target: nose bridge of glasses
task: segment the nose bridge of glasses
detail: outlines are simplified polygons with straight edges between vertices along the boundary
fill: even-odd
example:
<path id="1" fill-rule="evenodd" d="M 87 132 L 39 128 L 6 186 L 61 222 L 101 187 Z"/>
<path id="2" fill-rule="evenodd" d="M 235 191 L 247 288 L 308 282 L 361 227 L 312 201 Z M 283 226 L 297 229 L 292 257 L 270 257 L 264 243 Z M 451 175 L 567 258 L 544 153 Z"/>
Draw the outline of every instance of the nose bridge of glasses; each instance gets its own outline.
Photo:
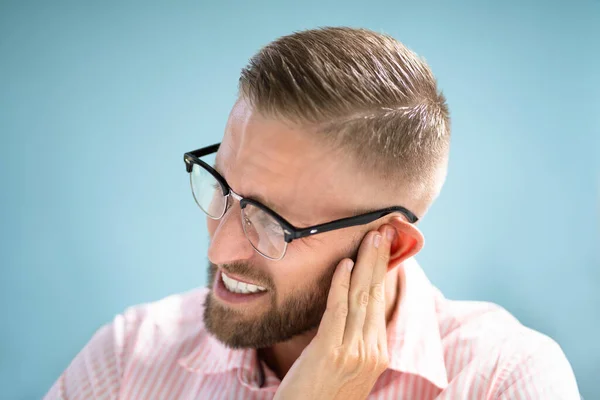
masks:
<path id="1" fill-rule="evenodd" d="M 261 243 L 253 240 L 252 235 L 247 232 L 248 224 L 254 225 L 252 218 L 245 215 L 244 209 L 240 207 L 241 215 L 241 222 L 240 226 L 247 241 L 256 252 L 262 256 L 275 261 L 282 259 L 286 252 L 288 244 L 287 236 L 292 233 L 285 230 L 285 238 L 283 238 L 282 248 L 277 249 L 276 253 L 270 252 L 265 252 L 267 249 L 261 249 Z M 237 200 L 239 202 L 244 198 L 229 188 L 229 191 L 227 195 L 227 201 L 226 208 L 221 219 L 221 223 L 223 223 L 223 219 L 227 218 L 227 210 L 233 206 L 230 198 Z M 254 228 L 257 235 L 260 233 L 260 225 L 252 227 Z M 272 239 L 267 234 L 263 234 L 262 239 Z M 262 212 L 262 210 L 258 209 L 257 210 Z"/>
<path id="2" fill-rule="evenodd" d="M 243 197 L 233 191 L 234 190 L 229 189 L 229 193 L 231 197 L 239 202 L 240 201 L 244 198 Z"/>

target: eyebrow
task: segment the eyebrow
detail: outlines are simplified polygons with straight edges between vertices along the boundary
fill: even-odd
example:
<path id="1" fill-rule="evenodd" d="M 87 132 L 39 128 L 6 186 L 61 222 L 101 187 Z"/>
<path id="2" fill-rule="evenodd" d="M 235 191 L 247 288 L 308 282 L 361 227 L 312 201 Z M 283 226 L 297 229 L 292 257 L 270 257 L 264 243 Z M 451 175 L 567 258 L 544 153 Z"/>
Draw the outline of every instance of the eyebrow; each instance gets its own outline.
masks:
<path id="1" fill-rule="evenodd" d="M 276 213 L 283 218 L 291 223 L 291 222 L 288 218 L 284 217 L 279 206 L 276 205 L 269 201 L 259 194 L 248 196 L 241 194 L 236 191 L 238 194 L 244 198 L 251 199 L 258 202 L 267 207 Z M 227 180 L 221 170 L 217 165 L 217 161 L 216 159 L 212 167 L 213 167 L 217 172 L 227 183 L 227 185 L 231 186 Z"/>

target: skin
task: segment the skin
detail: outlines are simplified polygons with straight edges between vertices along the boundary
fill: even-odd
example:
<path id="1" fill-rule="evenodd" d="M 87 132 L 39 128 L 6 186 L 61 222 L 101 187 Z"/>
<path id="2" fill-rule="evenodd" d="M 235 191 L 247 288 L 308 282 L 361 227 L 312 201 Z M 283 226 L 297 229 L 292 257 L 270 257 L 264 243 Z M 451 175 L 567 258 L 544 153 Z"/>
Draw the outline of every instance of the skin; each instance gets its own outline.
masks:
<path id="1" fill-rule="evenodd" d="M 389 260 L 390 246 L 395 237 L 395 230 L 390 226 L 385 225 L 378 231 L 369 233 L 362 242 L 354 271 L 352 260 L 344 259 L 336 268 L 328 298 L 326 310 L 322 318 L 317 334 L 295 362 L 279 386 L 274 399 L 366 399 L 379 376 L 389 366 L 389 356 L 387 350 L 386 326 L 384 294 L 385 290 L 385 277 Z"/>
<path id="2" fill-rule="evenodd" d="M 381 319 L 378 329 L 385 337 L 384 320 L 388 322 L 401 296 L 402 262 L 417 253 L 423 247 L 423 237 L 419 230 L 398 214 L 389 215 L 368 225 L 342 229 L 295 240 L 289 244 L 285 257 L 278 261 L 271 261 L 255 252 L 242 231 L 239 203 L 233 201 L 231 207 L 221 220 L 206 219 L 210 240 L 209 252 L 209 287 L 214 283 L 216 269 L 220 268 L 233 277 L 267 287 L 267 295 L 246 304 L 229 304 L 209 293 L 205 305 L 204 320 L 207 330 L 230 347 L 250 347 L 258 349 L 260 357 L 282 380 L 294 365 L 294 382 L 301 382 L 314 359 L 306 356 L 299 360 L 303 350 L 316 347 L 315 337 L 326 316 L 327 302 L 336 282 L 343 283 L 344 275 L 336 272 L 344 259 L 356 259 L 362 273 L 360 279 L 344 286 L 349 294 L 354 287 L 370 287 L 376 267 L 375 261 L 367 261 L 363 254 L 373 247 L 364 245 L 378 228 L 381 236 L 386 227 L 394 230 L 393 239 L 383 247 L 385 254 L 373 259 L 386 261 L 378 268 L 382 301 L 371 306 L 369 314 L 380 315 Z M 347 156 L 322 145 L 315 134 L 281 120 L 263 117 L 241 98 L 236 102 L 228 119 L 223 140 L 217 156 L 216 167 L 237 194 L 263 201 L 295 226 L 303 227 L 354 215 L 359 210 L 367 211 L 395 205 L 408 205 L 410 199 L 400 194 L 386 192 L 370 171 L 364 171 Z M 361 308 L 349 307 L 349 320 Z"/>

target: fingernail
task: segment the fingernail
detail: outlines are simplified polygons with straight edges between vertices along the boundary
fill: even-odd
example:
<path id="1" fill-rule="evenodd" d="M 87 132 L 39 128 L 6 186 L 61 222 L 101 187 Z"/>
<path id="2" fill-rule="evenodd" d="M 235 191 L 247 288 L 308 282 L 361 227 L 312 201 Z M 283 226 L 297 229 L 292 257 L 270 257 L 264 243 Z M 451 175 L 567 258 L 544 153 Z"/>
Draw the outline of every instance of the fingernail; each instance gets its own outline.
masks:
<path id="1" fill-rule="evenodd" d="M 346 263 L 346 267 L 350 272 L 353 269 L 354 263 L 352 260 L 347 260 Z"/>
<path id="2" fill-rule="evenodd" d="M 395 235 L 396 234 L 395 229 L 389 228 L 387 228 L 386 233 L 387 238 L 390 242 L 394 239 Z"/>
<path id="3" fill-rule="evenodd" d="M 374 244 L 374 247 L 377 248 L 379 247 L 381 240 L 381 235 L 377 234 L 374 238 L 373 240 Z"/>

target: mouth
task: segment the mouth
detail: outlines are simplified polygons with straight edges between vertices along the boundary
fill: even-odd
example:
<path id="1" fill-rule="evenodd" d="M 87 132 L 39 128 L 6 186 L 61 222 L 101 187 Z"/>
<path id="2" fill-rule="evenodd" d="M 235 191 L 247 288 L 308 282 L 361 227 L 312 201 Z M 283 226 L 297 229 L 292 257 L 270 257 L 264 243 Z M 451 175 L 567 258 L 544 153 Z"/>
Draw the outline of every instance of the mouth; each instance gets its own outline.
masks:
<path id="1" fill-rule="evenodd" d="M 220 268 L 217 272 L 213 286 L 213 291 L 217 298 L 227 303 L 233 304 L 246 303 L 257 300 L 266 295 L 268 290 L 262 286 L 240 280 L 237 279 L 225 273 Z"/>

